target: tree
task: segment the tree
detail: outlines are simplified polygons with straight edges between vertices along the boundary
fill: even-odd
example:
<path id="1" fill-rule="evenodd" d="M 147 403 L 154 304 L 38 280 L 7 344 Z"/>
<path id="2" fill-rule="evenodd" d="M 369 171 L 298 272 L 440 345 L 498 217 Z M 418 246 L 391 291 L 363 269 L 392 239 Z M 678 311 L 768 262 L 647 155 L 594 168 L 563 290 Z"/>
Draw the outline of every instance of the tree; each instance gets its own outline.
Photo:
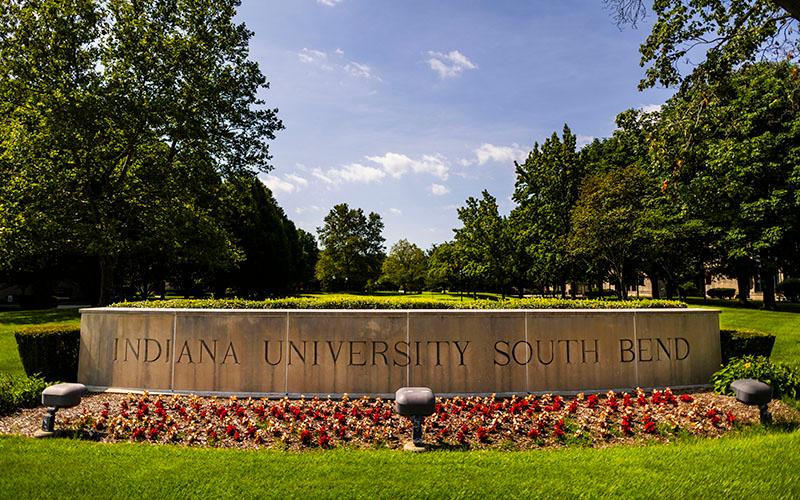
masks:
<path id="1" fill-rule="evenodd" d="M 580 196 L 572 212 L 572 231 L 569 237 L 569 247 L 572 254 L 587 261 L 600 263 L 607 271 L 609 277 L 616 286 L 619 298 L 627 297 L 626 283 L 641 263 L 648 241 L 644 215 L 647 197 L 656 189 L 643 168 L 634 165 L 597 173 L 587 177 L 581 187 Z"/>
<path id="2" fill-rule="evenodd" d="M 383 262 L 382 267 L 380 282 L 407 291 L 420 291 L 424 288 L 427 271 L 427 256 L 417 245 L 410 243 L 404 238 L 393 245 L 389 253 Z"/>
<path id="3" fill-rule="evenodd" d="M 466 206 L 458 209 L 458 216 L 464 226 L 454 230 L 457 251 L 462 254 L 465 262 L 463 273 L 473 283 L 473 290 L 480 285 L 492 287 L 505 294 L 510 275 L 510 264 L 507 258 L 510 253 L 511 244 L 506 229 L 506 219 L 499 214 L 496 199 L 484 190 L 480 200 L 471 197 L 466 200 Z"/>
<path id="4" fill-rule="evenodd" d="M 741 291 L 749 289 L 751 277 L 759 274 L 764 286 L 764 306 L 774 307 L 774 276 L 779 268 L 790 269 L 796 258 L 794 251 L 800 234 L 800 131 L 800 82 L 794 75 L 798 67 L 789 63 L 759 63 L 739 70 L 725 79 L 694 87 L 683 96 L 669 101 L 662 112 L 661 123 L 652 141 L 653 156 L 662 172 L 670 172 L 671 180 L 684 204 L 695 217 L 704 221 L 710 235 L 718 272 L 737 277 Z M 701 115 L 693 112 L 701 106 L 705 109 Z"/>
<path id="5" fill-rule="evenodd" d="M 576 137 L 565 123 L 561 138 L 555 133 L 540 146 L 536 144 L 523 164 L 516 163 L 516 179 L 513 199 L 519 205 L 512 213 L 511 219 L 523 221 L 515 237 L 523 240 L 517 243 L 525 247 L 532 260 L 532 267 L 539 271 L 541 283 L 558 286 L 564 294 L 567 282 L 573 275 L 573 263 L 567 247 L 567 240 L 571 227 L 570 212 L 578 197 L 580 184 L 585 175 L 585 170 L 576 152 Z"/>
<path id="6" fill-rule="evenodd" d="M 343 203 L 334 206 L 325 218 L 323 227 L 317 229 L 322 247 L 319 259 L 316 266 L 316 276 L 325 290 L 364 290 L 368 283 L 377 280 L 380 275 L 382 262 L 385 256 L 384 252 L 382 231 L 384 226 L 380 216 L 372 211 L 367 217 L 361 208 L 351 210 L 347 204 Z"/>
<path id="7" fill-rule="evenodd" d="M 426 282 L 428 289 L 445 289 L 452 290 L 456 289 L 463 292 L 464 276 L 463 270 L 465 265 L 463 257 L 459 252 L 455 242 L 445 242 L 438 245 L 434 245 L 429 253 L 427 271 Z"/>
<path id="8" fill-rule="evenodd" d="M 297 233 L 293 223 L 288 219 L 268 188 L 256 176 L 241 176 L 225 183 L 225 194 L 220 207 L 220 216 L 226 229 L 233 237 L 233 241 L 242 253 L 242 258 L 226 275 L 225 280 L 235 291 L 237 296 L 260 299 L 270 295 L 282 295 L 293 289 L 298 248 Z"/>
<path id="9" fill-rule="evenodd" d="M 798 48 L 797 28 L 800 17 L 800 0 L 656 0 L 652 6 L 657 19 L 648 38 L 641 46 L 642 66 L 648 65 L 645 77 L 638 86 L 642 89 L 661 84 L 668 86 L 680 84 L 686 89 L 696 83 L 708 82 L 722 78 L 743 64 L 759 60 L 794 59 Z M 634 25 L 646 15 L 648 10 L 643 0 L 605 0 L 619 25 Z M 703 61 L 693 63 L 691 73 L 687 76 L 681 75 L 681 67 L 694 50 Z"/>
<path id="10" fill-rule="evenodd" d="M 35 255 L 56 256 L 76 252 L 97 260 L 100 271 L 100 304 L 111 301 L 116 268 L 138 249 L 137 240 L 145 230 L 166 239 L 164 248 L 188 248 L 186 233 L 172 231 L 176 218 L 196 228 L 192 235 L 221 233 L 210 211 L 221 178 L 270 169 L 268 142 L 282 126 L 274 110 L 265 108 L 259 92 L 268 86 L 256 63 L 248 59 L 248 42 L 253 33 L 234 21 L 237 0 L 144 0 L 135 2 L 88 0 L 77 2 L 42 0 L 34 2 L 7 1 L 0 4 L 0 263 L 11 268 Z M 199 238 L 191 241 L 195 255 L 211 255 L 200 248 L 207 240 Z"/>

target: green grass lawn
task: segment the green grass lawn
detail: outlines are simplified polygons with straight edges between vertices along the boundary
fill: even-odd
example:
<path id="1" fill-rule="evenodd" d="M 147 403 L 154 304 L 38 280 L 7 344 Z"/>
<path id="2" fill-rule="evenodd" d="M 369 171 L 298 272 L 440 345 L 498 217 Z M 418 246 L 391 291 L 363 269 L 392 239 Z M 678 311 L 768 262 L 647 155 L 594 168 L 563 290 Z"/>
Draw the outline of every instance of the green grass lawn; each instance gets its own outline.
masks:
<path id="1" fill-rule="evenodd" d="M 47 310 L 0 310 L 0 372 L 15 374 L 23 374 L 24 372 L 20 361 L 14 336 L 14 331 L 23 327 L 38 324 L 79 324 L 79 314 L 77 309 L 51 309 Z"/>
<path id="2" fill-rule="evenodd" d="M 757 330 L 774 334 L 776 336 L 776 340 L 771 359 L 776 361 L 800 365 L 800 312 L 795 308 L 785 311 L 768 311 L 756 308 L 745 308 L 732 305 L 724 305 L 724 301 L 715 301 L 705 306 L 721 309 L 720 324 L 722 329 L 735 329 L 740 328 Z M 689 307 L 703 307 L 702 303 L 695 303 Z"/>
<path id="3" fill-rule="evenodd" d="M 306 452 L 250 451 L 187 448 L 140 444 L 103 444 L 65 440 L 35 440 L 17 437 L 0 437 L 0 496 L 7 498 L 52 497 L 57 498 L 166 497 L 207 498 L 299 497 L 382 498 L 409 497 L 517 497 L 522 498 L 591 496 L 701 498 L 797 498 L 800 493 L 800 432 L 775 432 L 710 440 L 693 440 L 669 445 L 518 452 L 491 451 L 410 453 L 387 450 L 337 450 Z"/>

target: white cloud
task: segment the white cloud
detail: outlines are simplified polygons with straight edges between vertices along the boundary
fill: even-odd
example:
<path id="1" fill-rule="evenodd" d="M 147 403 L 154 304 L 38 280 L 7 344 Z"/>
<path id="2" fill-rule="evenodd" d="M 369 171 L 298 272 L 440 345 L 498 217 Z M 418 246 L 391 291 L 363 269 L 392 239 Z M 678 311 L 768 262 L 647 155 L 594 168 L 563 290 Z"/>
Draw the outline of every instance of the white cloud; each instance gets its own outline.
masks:
<path id="1" fill-rule="evenodd" d="M 459 76 L 465 70 L 473 70 L 479 67 L 471 61 L 463 54 L 456 50 L 446 53 L 431 51 L 428 52 L 429 57 L 428 62 L 429 66 L 436 72 L 441 79 L 451 78 Z"/>
<path id="2" fill-rule="evenodd" d="M 338 168 L 333 168 L 323 172 L 319 169 L 314 170 L 313 175 L 327 183 L 332 184 L 339 184 L 343 182 L 351 182 L 368 183 L 378 181 L 385 177 L 385 172 L 378 168 L 363 165 L 356 163 L 352 163 Z"/>
<path id="3" fill-rule="evenodd" d="M 313 49 L 303 48 L 297 55 L 301 62 L 309 64 L 319 64 L 324 63 L 327 59 L 327 55 L 325 52 Z"/>
<path id="4" fill-rule="evenodd" d="M 466 167 L 471 165 L 475 163 L 473 162 L 475 161 L 464 158 L 460 158 L 458 161 L 458 163 L 461 167 L 462 166 Z"/>
<path id="5" fill-rule="evenodd" d="M 382 156 L 367 156 L 366 158 L 371 161 L 380 165 L 387 174 L 394 178 L 399 178 L 408 172 L 419 173 L 427 173 L 435 176 L 443 180 L 447 180 L 449 173 L 449 167 L 445 162 L 445 158 L 439 155 L 423 155 L 421 159 L 415 160 L 405 155 L 391 152 L 388 152 Z"/>
<path id="6" fill-rule="evenodd" d="M 269 176 L 261 181 L 272 191 L 277 192 L 293 193 L 298 188 L 290 182 L 281 179 L 277 177 Z"/>
<path id="7" fill-rule="evenodd" d="M 431 192 L 433 195 L 440 196 L 444 195 L 450 192 L 449 188 L 443 185 L 439 184 L 433 183 L 430 187 Z"/>
<path id="8" fill-rule="evenodd" d="M 524 160 L 527 154 L 519 145 L 515 143 L 510 146 L 499 146 L 488 143 L 484 143 L 478 148 L 474 150 L 479 165 L 483 165 L 488 162 L 511 163 L 515 161 L 520 161 Z"/>
<path id="9" fill-rule="evenodd" d="M 374 79 L 381 81 L 381 79 L 372 73 L 372 69 L 368 65 L 355 62 L 356 61 L 350 61 L 349 63 L 343 66 L 343 69 L 351 75 L 357 78 Z"/>
<path id="10" fill-rule="evenodd" d="M 644 105 L 640 108 L 643 112 L 648 113 L 652 113 L 660 111 L 663 105 L 664 104 L 647 104 L 649 105 Z"/>
<path id="11" fill-rule="evenodd" d="M 311 205 L 307 206 L 299 207 L 295 208 L 295 213 L 300 214 L 302 214 L 308 212 L 319 212 L 323 211 L 322 207 L 315 205 Z"/>
<path id="12" fill-rule="evenodd" d="M 304 187 L 308 185 L 308 181 L 304 178 L 296 175 L 294 174 L 289 174 L 285 176 L 286 179 L 291 182 L 298 186 L 302 186 Z"/>
<path id="13" fill-rule="evenodd" d="M 389 208 L 389 212 L 395 215 L 402 215 L 402 210 L 397 208 Z"/>
<path id="14" fill-rule="evenodd" d="M 580 149 L 587 145 L 591 143 L 595 138 L 594 136 L 582 135 L 580 135 L 580 134 L 576 136 L 576 145 L 577 149 Z"/>
<path id="15" fill-rule="evenodd" d="M 320 4 L 324 5 L 328 7 L 333 7 L 337 5 L 343 1 L 344 0 L 317 0 L 317 3 Z"/>
<path id="16" fill-rule="evenodd" d="M 261 181 L 268 187 L 268 188 L 274 192 L 292 193 L 299 190 L 302 187 L 308 186 L 308 180 L 295 174 L 286 174 L 281 177 L 274 175 L 269 175 Z"/>
<path id="17" fill-rule="evenodd" d="M 381 78 L 375 74 L 372 68 L 368 65 L 354 61 L 350 61 L 345 64 L 337 63 L 329 59 L 327 52 L 314 49 L 304 48 L 297 53 L 298 58 L 302 63 L 315 66 L 328 71 L 341 71 L 355 78 L 370 79 L 382 82 Z M 338 48 L 334 50 L 338 60 L 345 52 Z"/>

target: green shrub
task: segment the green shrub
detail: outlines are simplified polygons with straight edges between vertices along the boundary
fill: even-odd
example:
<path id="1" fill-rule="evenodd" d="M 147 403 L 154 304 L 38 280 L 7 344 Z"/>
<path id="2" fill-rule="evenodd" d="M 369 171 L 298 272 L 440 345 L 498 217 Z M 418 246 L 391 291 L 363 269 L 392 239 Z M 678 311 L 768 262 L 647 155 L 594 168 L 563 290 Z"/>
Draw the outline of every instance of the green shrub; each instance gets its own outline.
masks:
<path id="1" fill-rule="evenodd" d="M 772 363 L 768 358 L 761 356 L 744 356 L 740 358 L 735 358 L 725 366 L 713 374 L 711 380 L 716 393 L 733 395 L 730 385 L 735 380 L 749 378 L 759 380 L 773 387 L 773 398 L 781 398 L 785 397 L 795 399 L 800 395 L 800 369 L 777 363 Z"/>
<path id="2" fill-rule="evenodd" d="M 780 282 L 776 287 L 776 291 L 782 294 L 785 298 L 787 300 L 791 302 L 798 302 L 800 299 L 800 278 L 789 278 Z"/>
<path id="3" fill-rule="evenodd" d="M 722 329 L 720 333 L 722 360 L 722 364 L 727 364 L 732 359 L 748 355 L 757 356 L 770 357 L 775 341 L 775 336 L 771 334 L 752 330 L 726 330 Z"/>
<path id="4" fill-rule="evenodd" d="M 59 325 L 53 326 L 42 325 L 24 328 L 14 332 L 20 357 L 25 371 L 29 376 L 36 375 L 41 375 L 45 380 L 52 381 L 74 382 L 77 378 L 78 360 L 80 337 L 80 327 L 72 325 L 63 326 Z"/>
<path id="5" fill-rule="evenodd" d="M 712 288 L 707 290 L 707 295 L 712 298 L 723 299 L 733 299 L 736 294 L 736 288 Z"/>
<path id="6" fill-rule="evenodd" d="M 693 281 L 687 281 L 678 286 L 678 291 L 679 295 L 683 298 L 690 296 L 700 296 L 702 295 L 700 290 Z"/>
<path id="7" fill-rule="evenodd" d="M 0 373 L 0 414 L 4 414 L 12 412 L 19 408 L 27 408 L 39 406 L 41 399 L 41 393 L 48 384 L 42 377 L 30 377 L 22 375 L 11 375 L 4 373 Z"/>
<path id="8" fill-rule="evenodd" d="M 409 297 L 351 297 L 335 296 L 331 298 L 299 298 L 271 299 L 263 301 L 255 301 L 239 299 L 199 299 L 156 301 L 124 302 L 115 304 L 111 307 L 160 308 L 248 309 L 613 309 L 636 308 L 687 308 L 685 303 L 677 301 L 644 299 L 640 300 L 615 301 L 579 300 L 547 298 L 510 299 L 505 301 L 479 300 L 462 302 L 458 301 L 432 300 Z"/>

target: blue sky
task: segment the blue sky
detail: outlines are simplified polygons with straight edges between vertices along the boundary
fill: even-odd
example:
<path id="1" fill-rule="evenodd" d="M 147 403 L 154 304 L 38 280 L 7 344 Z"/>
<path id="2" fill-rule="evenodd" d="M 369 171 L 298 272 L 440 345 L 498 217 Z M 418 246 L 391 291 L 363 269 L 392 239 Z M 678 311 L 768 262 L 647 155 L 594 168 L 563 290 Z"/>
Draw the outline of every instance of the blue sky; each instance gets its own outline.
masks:
<path id="1" fill-rule="evenodd" d="M 612 134 L 616 114 L 626 109 L 658 106 L 672 94 L 663 88 L 639 92 L 636 87 L 644 71 L 639 67 L 638 47 L 648 33 L 652 16 L 637 29 L 618 30 L 600 0 L 531 1 L 301 0 L 243 0 L 238 16 L 255 34 L 251 41 L 251 57 L 259 62 L 272 87 L 264 93 L 269 106 L 277 108 L 286 127 L 272 144 L 274 171 L 261 177 L 291 219 L 314 235 L 326 214 L 337 202 L 379 213 L 384 220 L 387 249 L 402 237 L 422 247 L 452 239 L 452 229 L 459 226 L 456 209 L 485 188 L 496 197 L 504 214 L 513 208 L 514 160 L 523 160 L 532 147 L 567 123 L 582 143 Z"/>

